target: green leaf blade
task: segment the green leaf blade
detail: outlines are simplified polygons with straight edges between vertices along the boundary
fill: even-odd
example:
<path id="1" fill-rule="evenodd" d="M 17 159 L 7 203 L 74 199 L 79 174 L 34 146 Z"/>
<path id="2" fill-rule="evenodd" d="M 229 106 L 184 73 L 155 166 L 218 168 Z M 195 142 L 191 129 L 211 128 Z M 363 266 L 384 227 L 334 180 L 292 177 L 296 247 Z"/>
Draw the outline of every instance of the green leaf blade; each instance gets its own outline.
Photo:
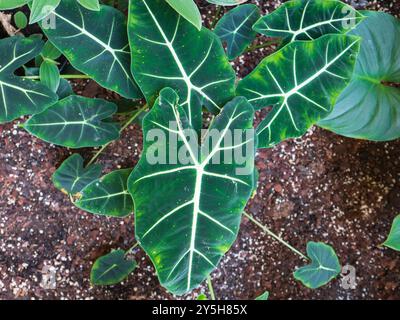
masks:
<path id="1" fill-rule="evenodd" d="M 0 10 L 9 10 L 24 6 L 26 4 L 31 0 L 2 0 L 0 4 Z"/>
<path id="2" fill-rule="evenodd" d="M 95 11 L 99 11 L 100 9 L 100 5 L 99 0 L 78 0 L 79 4 L 89 10 Z"/>
<path id="3" fill-rule="evenodd" d="M 45 60 L 41 65 L 40 68 L 40 79 L 42 83 L 48 87 L 51 91 L 56 92 L 57 92 L 60 82 L 60 73 L 58 68 L 56 64 L 52 61 Z"/>
<path id="4" fill-rule="evenodd" d="M 383 244 L 385 246 L 397 251 L 400 251 L 400 215 L 397 215 L 394 220 L 389 234 L 387 239 L 386 240 Z"/>
<path id="5" fill-rule="evenodd" d="M 30 6 L 31 8 L 30 20 L 29 24 L 33 24 L 42 20 L 46 17 L 60 4 L 60 0 L 33 0 Z"/>
<path id="6" fill-rule="evenodd" d="M 269 292 L 267 291 L 265 291 L 265 292 L 256 298 L 255 300 L 268 300 L 269 296 Z"/>
<path id="7" fill-rule="evenodd" d="M 179 14 L 192 24 L 200 31 L 202 27 L 202 22 L 201 15 L 198 8 L 196 4 L 193 0 L 166 0 L 166 2 L 172 6 Z"/>

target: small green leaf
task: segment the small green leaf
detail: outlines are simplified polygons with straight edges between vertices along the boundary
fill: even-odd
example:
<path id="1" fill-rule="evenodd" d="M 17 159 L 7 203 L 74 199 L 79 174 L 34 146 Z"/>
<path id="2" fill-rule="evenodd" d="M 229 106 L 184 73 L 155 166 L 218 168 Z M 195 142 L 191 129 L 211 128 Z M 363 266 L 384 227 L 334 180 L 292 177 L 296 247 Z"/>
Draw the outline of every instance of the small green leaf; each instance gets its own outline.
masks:
<path id="1" fill-rule="evenodd" d="M 41 53 L 43 57 L 53 60 L 55 60 L 59 58 L 62 55 L 60 51 L 49 41 L 47 41 L 44 46 Z"/>
<path id="2" fill-rule="evenodd" d="M 269 292 L 267 291 L 265 291 L 265 292 L 256 298 L 254 299 L 257 300 L 268 300 L 269 296 Z"/>
<path id="3" fill-rule="evenodd" d="M 400 215 L 398 215 L 394 220 L 388 237 L 384 243 L 382 244 L 397 251 L 400 251 Z"/>
<path id="4" fill-rule="evenodd" d="M 60 3 L 60 0 L 33 0 L 31 5 L 30 24 L 32 24 L 40 21 L 47 17 Z"/>
<path id="5" fill-rule="evenodd" d="M 194 25 L 198 30 L 201 30 L 202 24 L 201 14 L 200 13 L 198 8 L 196 4 L 193 0 L 166 0 L 166 2 L 170 4 L 178 13 L 188 21 Z"/>
<path id="6" fill-rule="evenodd" d="M 123 169 L 114 171 L 93 182 L 88 185 L 81 191 L 77 201 L 74 204 L 79 208 L 94 214 L 116 217 L 124 217 L 134 212 L 132 196 L 128 193 L 127 182 L 129 176 L 132 170 L 130 169 Z"/>
<path id="7" fill-rule="evenodd" d="M 204 294 L 199 294 L 196 300 L 200 301 L 204 301 L 208 300 L 208 297 Z"/>
<path id="8" fill-rule="evenodd" d="M 256 36 L 256 32 L 252 28 L 253 24 L 257 21 L 260 16 L 260 11 L 258 7 L 252 4 L 246 4 L 248 5 L 243 5 L 231 10 L 220 19 L 214 31 L 218 35 L 222 42 L 227 42 L 227 54 L 229 59 L 231 60 L 235 59 L 242 54 L 245 50 L 254 40 Z"/>
<path id="9" fill-rule="evenodd" d="M 32 134 L 45 141 L 59 145 L 72 148 L 94 147 L 103 145 L 119 138 L 119 130 L 117 125 L 108 121 L 101 120 L 108 120 L 115 113 L 117 109 L 116 105 L 101 99 L 93 99 L 77 96 L 70 96 L 58 102 L 39 114 L 34 115 L 24 124 L 24 128 Z"/>
<path id="10" fill-rule="evenodd" d="M 32 0 L 1 0 L 0 5 L 0 10 L 7 10 L 14 9 L 20 7 L 21 7 L 26 4 Z"/>
<path id="11" fill-rule="evenodd" d="M 18 29 L 23 29 L 27 26 L 28 22 L 27 18 L 23 12 L 19 11 L 14 14 L 14 19 L 15 25 L 16 25 Z"/>
<path id="12" fill-rule="evenodd" d="M 84 161 L 82 157 L 78 154 L 74 154 L 66 159 L 62 164 L 55 172 L 52 177 L 52 180 L 56 188 L 60 190 L 69 194 L 75 194 L 81 191 L 82 189 L 95 180 L 101 177 L 102 166 L 99 164 L 94 164 L 84 168 Z"/>
<path id="13" fill-rule="evenodd" d="M 249 0 L 206 0 L 210 3 L 218 5 L 227 6 L 232 6 L 241 4 L 246 2 Z"/>
<path id="14" fill-rule="evenodd" d="M 60 82 L 60 74 L 59 70 L 57 66 L 53 61 L 49 60 L 45 60 L 41 65 L 40 68 L 40 81 L 45 85 L 51 90 L 54 92 L 57 92 Z"/>
<path id="15" fill-rule="evenodd" d="M 303 283 L 307 288 L 316 289 L 326 284 L 336 277 L 341 272 L 341 268 L 339 260 L 333 248 L 332 247 L 321 242 L 313 242 L 311 241 L 307 243 L 307 255 L 311 260 L 311 264 L 305 266 L 300 268 L 294 272 L 294 277 Z"/>
<path id="16" fill-rule="evenodd" d="M 115 250 L 110 253 L 97 259 L 94 264 L 91 271 L 90 280 L 93 285 L 102 285 L 100 286 L 117 284 L 119 283 L 129 276 L 130 273 L 134 271 L 138 264 L 133 260 L 125 260 L 125 252 L 122 250 Z"/>
<path id="17" fill-rule="evenodd" d="M 94 11 L 99 11 L 100 9 L 100 5 L 99 0 L 78 0 L 79 4 L 86 8 L 87 9 Z"/>

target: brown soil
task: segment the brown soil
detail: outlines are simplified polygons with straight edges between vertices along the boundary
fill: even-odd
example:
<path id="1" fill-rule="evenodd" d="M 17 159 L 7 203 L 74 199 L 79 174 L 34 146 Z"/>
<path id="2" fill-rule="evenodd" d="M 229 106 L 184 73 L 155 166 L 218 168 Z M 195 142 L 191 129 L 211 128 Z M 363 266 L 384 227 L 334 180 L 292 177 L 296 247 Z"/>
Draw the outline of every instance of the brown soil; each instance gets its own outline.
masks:
<path id="1" fill-rule="evenodd" d="M 247 211 L 304 253 L 307 241 L 323 241 L 334 247 L 343 265 L 350 264 L 356 268 L 356 289 L 344 290 L 339 279 L 317 290 L 307 289 L 293 279 L 292 272 L 304 262 L 286 248 L 262 233 L 259 228 L 244 217 L 238 239 L 212 276 L 217 297 L 221 299 L 252 299 L 267 289 L 271 299 L 400 299 L 400 254 L 378 246 L 384 241 L 393 219 L 400 211 L 400 141 L 377 143 L 344 138 L 318 128 L 314 128 L 303 138 L 284 142 L 273 149 L 258 151 L 257 162 L 260 175 L 257 195 L 248 204 Z M 75 208 L 66 196 L 54 188 L 50 178 L 53 172 L 73 151 L 47 144 L 31 136 L 17 126 L 22 119 L 0 127 L 0 299 L 174 299 L 160 286 L 150 261 L 139 248 L 134 253 L 140 267 L 122 284 L 109 287 L 91 287 L 88 279 L 91 264 L 98 257 L 114 248 L 128 249 L 134 242 L 133 217 L 121 220 L 95 216 Z M 136 124 L 129 127 L 119 141 L 113 143 L 100 158 L 105 173 L 118 168 L 133 167 L 138 160 L 142 144 L 141 128 Z M 265 49 L 236 60 L 238 74 L 242 76 L 249 72 L 265 54 Z M 76 81 L 74 90 L 79 94 L 107 98 L 111 95 L 92 82 Z M 40 285 L 44 265 L 56 267 L 57 290 L 43 289 Z M 398 1 L 373 1 L 373 8 L 385 9 L 395 14 L 400 13 Z M 267 11 L 279 5 L 280 1 L 251 1 L 260 5 Z M 201 292 L 208 293 L 204 283 L 200 288 L 182 298 L 193 299 Z M 212 17 L 214 6 L 198 1 L 203 7 L 203 13 Z M 87 159 L 92 156 L 94 150 L 89 149 L 79 152 Z"/>

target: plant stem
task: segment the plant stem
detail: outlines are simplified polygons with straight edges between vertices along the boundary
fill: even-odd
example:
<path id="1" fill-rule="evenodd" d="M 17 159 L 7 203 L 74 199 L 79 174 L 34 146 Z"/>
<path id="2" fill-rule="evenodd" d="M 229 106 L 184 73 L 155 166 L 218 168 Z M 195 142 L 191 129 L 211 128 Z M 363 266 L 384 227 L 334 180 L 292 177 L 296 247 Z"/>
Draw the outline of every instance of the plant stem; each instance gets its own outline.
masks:
<path id="1" fill-rule="evenodd" d="M 146 104 L 136 112 L 133 115 L 133 116 L 128 119 L 122 127 L 121 126 L 120 133 L 122 133 L 140 114 L 147 108 L 147 104 Z M 102 146 L 90 160 L 87 165 L 88 166 L 94 163 L 94 162 L 99 156 L 113 141 L 111 141 L 106 144 Z"/>
<path id="2" fill-rule="evenodd" d="M 269 40 L 271 41 L 267 41 L 262 44 L 258 45 L 251 46 L 246 49 L 245 53 L 254 51 L 255 50 L 268 47 L 269 46 L 275 44 L 279 44 L 280 42 L 276 40 Z"/>
<path id="3" fill-rule="evenodd" d="M 126 251 L 125 256 L 126 256 L 138 246 L 139 244 L 137 241 L 135 244 Z"/>
<path id="4" fill-rule="evenodd" d="M 210 295 L 211 299 L 212 300 L 216 300 L 216 299 L 212 283 L 211 278 L 209 275 L 207 278 L 207 282 Z"/>
<path id="5" fill-rule="evenodd" d="M 251 221 L 262 229 L 263 231 L 276 240 L 280 242 L 295 253 L 299 255 L 301 257 L 306 260 L 309 260 L 307 256 L 306 256 L 298 250 L 292 246 L 287 242 L 282 239 L 282 238 L 275 234 L 265 226 L 263 225 L 249 214 L 245 212 L 242 213 Z"/>
<path id="6" fill-rule="evenodd" d="M 90 76 L 81 74 L 74 75 L 70 74 L 72 75 L 60 75 L 60 78 L 67 79 L 90 79 Z M 40 79 L 40 76 L 25 76 L 22 78 L 27 79 L 36 80 Z"/>

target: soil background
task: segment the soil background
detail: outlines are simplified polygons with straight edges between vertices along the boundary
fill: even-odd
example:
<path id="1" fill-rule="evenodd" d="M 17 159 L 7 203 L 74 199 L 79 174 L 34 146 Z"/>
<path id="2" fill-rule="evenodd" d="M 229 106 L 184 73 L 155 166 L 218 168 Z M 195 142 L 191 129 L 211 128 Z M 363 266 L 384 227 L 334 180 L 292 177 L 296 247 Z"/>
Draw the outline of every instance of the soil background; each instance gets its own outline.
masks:
<path id="1" fill-rule="evenodd" d="M 285 247 L 271 239 L 249 220 L 243 218 L 240 233 L 237 240 L 212 276 L 216 296 L 220 299 L 253 299 L 268 289 L 271 299 L 400 299 L 400 253 L 380 247 L 389 231 L 392 220 L 400 211 L 400 141 L 377 143 L 345 138 L 315 127 L 302 138 L 284 142 L 272 149 L 259 150 L 256 161 L 260 174 L 257 194 L 248 204 L 247 211 L 294 246 L 304 252 L 308 241 L 322 241 L 334 247 L 342 264 L 354 266 L 356 273 L 356 289 L 343 289 L 340 278 L 317 290 L 307 289 L 293 278 L 292 271 L 305 263 Z M 208 293 L 205 284 L 184 297 L 173 297 L 160 286 L 150 261 L 139 248 L 132 253 L 140 266 L 123 284 L 107 287 L 92 287 L 89 282 L 90 269 L 94 260 L 114 248 L 128 249 L 135 242 L 133 217 L 122 220 L 96 216 L 82 211 L 73 206 L 68 198 L 53 186 L 50 178 L 58 166 L 74 151 L 50 145 L 33 137 L 17 126 L 24 118 L 0 127 L 0 299 L 195 299 L 200 292 Z M 124 132 L 121 139 L 113 143 L 100 158 L 105 173 L 120 168 L 134 167 L 139 158 L 142 147 L 142 136 L 139 124 L 133 124 Z M 269 51 L 262 49 L 241 57 L 234 62 L 238 75 L 242 77 L 252 70 Z M 73 86 L 76 93 L 91 97 L 115 98 L 115 95 L 99 87 L 92 81 L 76 81 Z M 351 1 L 355 7 L 387 11 L 397 16 L 400 12 L 400 0 L 384 1 Z M 55 268 L 57 289 L 43 289 L 41 283 L 45 266 Z M 206 26 L 214 19 L 215 6 L 199 0 Z M 280 1 L 249 1 L 259 5 L 265 14 L 280 5 Z M 77 151 L 88 160 L 96 150 L 85 149 Z"/>

